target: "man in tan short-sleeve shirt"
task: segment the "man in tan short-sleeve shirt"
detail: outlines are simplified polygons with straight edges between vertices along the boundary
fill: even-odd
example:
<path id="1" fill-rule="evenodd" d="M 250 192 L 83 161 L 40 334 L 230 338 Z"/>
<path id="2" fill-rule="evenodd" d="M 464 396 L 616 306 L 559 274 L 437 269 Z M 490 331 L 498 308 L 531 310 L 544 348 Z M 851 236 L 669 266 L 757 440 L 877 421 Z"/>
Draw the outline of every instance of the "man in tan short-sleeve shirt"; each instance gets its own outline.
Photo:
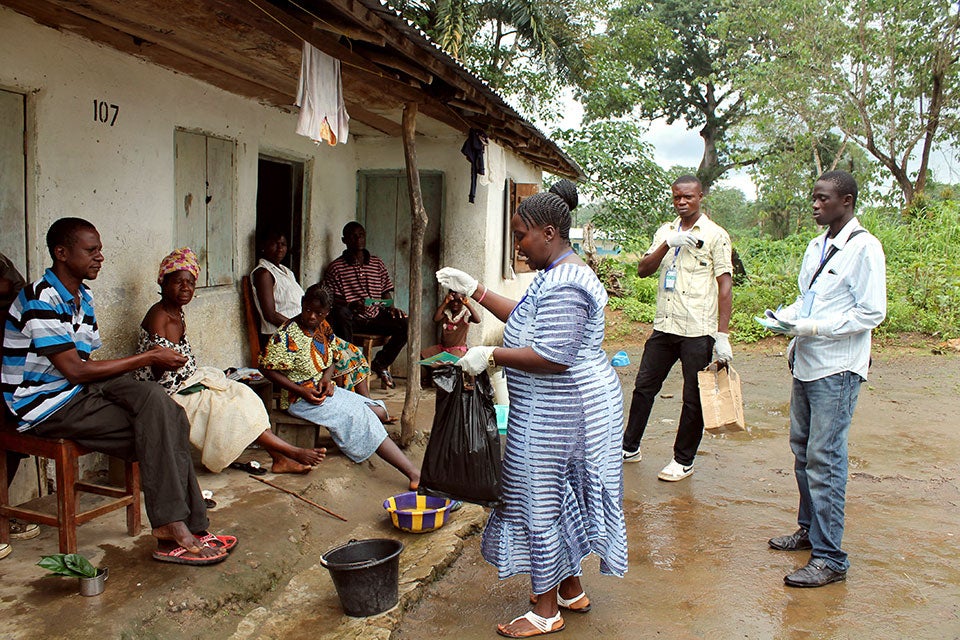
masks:
<path id="1" fill-rule="evenodd" d="M 623 462 L 640 462 L 640 443 L 655 399 L 674 364 L 680 359 L 683 373 L 683 403 L 674 449 L 674 458 L 657 475 L 663 481 L 678 481 L 692 474 L 695 456 L 702 437 L 703 421 L 697 374 L 713 360 L 732 361 L 732 354 L 728 333 L 732 295 L 732 263 L 730 235 L 699 210 L 703 196 L 701 183 L 692 175 L 679 177 L 672 185 L 673 205 L 678 217 L 660 227 L 638 267 L 638 276 L 645 277 L 659 272 L 657 303 L 653 334 L 646 341 L 637 377 L 623 443 Z"/>

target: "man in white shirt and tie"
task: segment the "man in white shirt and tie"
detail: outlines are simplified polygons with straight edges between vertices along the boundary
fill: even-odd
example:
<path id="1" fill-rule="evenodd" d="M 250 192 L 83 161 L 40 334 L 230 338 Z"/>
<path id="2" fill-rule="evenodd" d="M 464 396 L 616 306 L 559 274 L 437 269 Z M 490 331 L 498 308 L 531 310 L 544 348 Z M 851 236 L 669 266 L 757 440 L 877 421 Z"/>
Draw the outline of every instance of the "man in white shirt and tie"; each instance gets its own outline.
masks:
<path id="1" fill-rule="evenodd" d="M 843 171 L 829 171 L 819 177 L 812 193 L 813 220 L 828 229 L 810 242 L 804 255 L 798 280 L 800 295 L 792 305 L 776 312 L 767 312 L 768 317 L 780 323 L 785 334 L 795 336 L 787 351 L 792 374 L 790 446 L 795 456 L 795 474 L 799 490 L 798 530 L 792 534 L 769 539 L 770 548 L 787 551 L 812 550 L 808 564 L 783 578 L 786 585 L 796 587 L 818 587 L 845 579 L 849 564 L 846 553 L 841 549 L 848 462 L 847 447 L 849 430 L 861 383 L 866 380 L 870 360 L 871 332 L 886 316 L 885 258 L 880 242 L 860 225 L 854 213 L 858 187 L 852 175 Z"/>

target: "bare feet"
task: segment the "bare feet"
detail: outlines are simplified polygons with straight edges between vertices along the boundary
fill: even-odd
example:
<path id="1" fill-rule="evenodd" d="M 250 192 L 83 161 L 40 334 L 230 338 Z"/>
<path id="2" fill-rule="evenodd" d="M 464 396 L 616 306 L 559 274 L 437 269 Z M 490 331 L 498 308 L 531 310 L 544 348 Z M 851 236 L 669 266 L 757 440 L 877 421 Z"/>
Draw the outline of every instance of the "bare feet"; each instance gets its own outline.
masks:
<path id="1" fill-rule="evenodd" d="M 152 529 L 152 535 L 158 539 L 158 548 L 162 551 L 168 551 L 178 546 L 184 548 L 192 555 L 198 557 L 217 557 L 221 552 L 203 545 L 189 530 L 184 522 L 178 521 Z"/>
<path id="2" fill-rule="evenodd" d="M 306 449 L 297 447 L 292 447 L 290 452 L 285 452 L 281 455 L 292 459 L 301 464 L 309 466 L 315 466 L 319 464 L 324 460 L 326 452 L 325 448 Z"/>
<path id="3" fill-rule="evenodd" d="M 271 469 L 272 473 L 279 474 L 284 473 L 305 474 L 312 470 L 312 466 L 302 464 L 292 459 L 282 455 L 278 454 L 273 456 L 273 463 Z"/>

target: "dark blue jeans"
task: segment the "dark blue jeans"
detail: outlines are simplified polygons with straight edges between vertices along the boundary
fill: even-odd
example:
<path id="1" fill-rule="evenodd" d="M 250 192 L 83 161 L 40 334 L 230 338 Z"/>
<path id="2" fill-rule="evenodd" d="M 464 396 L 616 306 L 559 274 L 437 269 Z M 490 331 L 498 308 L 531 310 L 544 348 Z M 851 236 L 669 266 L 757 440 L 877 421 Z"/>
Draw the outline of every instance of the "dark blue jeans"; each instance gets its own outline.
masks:
<path id="1" fill-rule="evenodd" d="M 623 450 L 634 451 L 639 448 L 655 399 L 665 379 L 676 362 L 680 359 L 683 376 L 683 402 L 674 449 L 674 457 L 678 463 L 686 466 L 692 464 L 703 435 L 703 416 L 699 393 L 697 373 L 711 362 L 714 340 L 713 336 L 685 337 L 661 332 L 655 330 L 645 343 L 639 370 L 637 375 L 623 441 Z"/>
<path id="2" fill-rule="evenodd" d="M 828 567 L 836 571 L 846 571 L 849 566 L 847 555 L 841 548 L 844 524 L 845 491 L 848 469 L 847 449 L 849 429 L 863 379 L 857 374 L 847 371 L 809 382 L 793 379 L 790 416 L 791 420 L 790 445 L 795 457 L 795 474 L 800 495 L 798 526 L 808 530 L 812 549 L 811 557 L 824 559 Z"/>

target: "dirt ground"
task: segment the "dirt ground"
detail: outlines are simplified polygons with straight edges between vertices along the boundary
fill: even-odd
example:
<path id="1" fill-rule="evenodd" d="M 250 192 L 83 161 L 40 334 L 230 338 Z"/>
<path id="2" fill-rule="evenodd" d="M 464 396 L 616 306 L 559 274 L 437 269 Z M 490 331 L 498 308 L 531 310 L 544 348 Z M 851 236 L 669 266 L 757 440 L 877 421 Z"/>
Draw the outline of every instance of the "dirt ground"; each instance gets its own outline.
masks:
<path id="1" fill-rule="evenodd" d="M 779 338 L 754 346 L 734 345 L 736 367 L 742 377 L 748 433 L 703 438 L 693 476 L 679 483 L 658 482 L 656 474 L 670 458 L 680 404 L 679 365 L 665 385 L 642 444 L 643 462 L 625 467 L 625 499 L 630 557 L 628 574 L 622 579 L 600 576 L 596 557 L 585 562 L 584 584 L 594 606 L 589 615 L 566 614 L 566 638 L 752 638 L 803 639 L 960 638 L 960 485 L 960 435 L 960 355 L 933 355 L 928 344 L 916 349 L 909 339 L 876 347 L 869 382 L 863 385 L 850 437 L 850 463 L 844 544 L 852 564 L 846 582 L 809 590 L 785 588 L 781 577 L 806 563 L 809 554 L 771 551 L 765 540 L 795 530 L 797 494 L 788 442 L 789 379 Z M 495 570 L 481 559 L 478 536 L 466 543 L 463 554 L 406 617 L 394 638 L 455 637 L 464 640 L 495 637 L 495 625 L 528 611 L 529 580 L 524 575 L 498 582 Z M 608 344 L 608 352 L 626 349 L 632 365 L 619 370 L 628 402 L 642 347 L 642 334 L 628 342 Z"/>
<path id="2" fill-rule="evenodd" d="M 643 443 L 643 462 L 624 469 L 630 564 L 626 578 L 600 577 L 595 557 L 585 562 L 585 585 L 595 607 L 588 615 L 567 615 L 565 638 L 788 638 L 960 638 L 960 518 L 958 410 L 960 406 L 960 355 L 935 355 L 916 338 L 875 349 L 870 381 L 863 387 L 851 435 L 845 547 L 853 563 L 846 582 L 811 591 L 784 588 L 781 577 L 806 562 L 806 554 L 769 551 L 766 538 L 794 531 L 797 499 L 787 438 L 789 381 L 778 340 L 751 347 L 734 345 L 737 369 L 742 376 L 749 433 L 704 438 L 692 477 L 677 484 L 658 482 L 655 475 L 670 458 L 680 403 L 679 370 L 669 378 L 658 401 Z M 443 542 L 450 529 L 419 536 L 395 531 L 381 506 L 382 499 L 405 488 L 403 476 L 377 459 L 357 466 L 341 455 L 333 455 L 309 476 L 265 476 L 349 518 L 346 524 L 233 470 L 199 476 L 201 487 L 214 490 L 217 506 L 210 514 L 214 530 L 239 535 L 241 544 L 225 563 L 209 568 L 184 568 L 150 561 L 153 542 L 147 529 L 136 539 L 125 536 L 120 513 L 88 523 L 79 530 L 80 552 L 111 571 L 106 593 L 93 599 L 80 597 L 74 580 L 46 578 L 34 564 L 41 555 L 56 550 L 56 532 L 47 526 L 35 540 L 15 541 L 13 554 L 0 562 L 0 638 L 323 638 L 493 638 L 496 624 L 526 612 L 529 583 L 525 576 L 498 582 L 495 571 L 479 557 L 479 536 L 470 534 L 483 519 L 482 510 L 458 512 L 454 524 L 468 525 Z M 318 562 L 321 553 L 352 539 L 399 536 L 407 546 L 400 567 L 418 558 L 438 557 L 411 571 L 430 587 L 416 589 L 411 606 L 361 621 L 344 617 L 330 579 Z M 626 349 L 633 363 L 619 371 L 629 398 L 647 326 L 631 332 L 629 342 L 610 342 L 608 352 Z M 434 398 L 427 392 L 417 417 L 418 429 L 429 429 Z M 402 389 L 383 394 L 392 413 L 400 412 Z M 422 458 L 423 440 L 409 451 L 414 461 Z M 263 451 L 249 451 L 245 456 L 268 461 Z"/>

